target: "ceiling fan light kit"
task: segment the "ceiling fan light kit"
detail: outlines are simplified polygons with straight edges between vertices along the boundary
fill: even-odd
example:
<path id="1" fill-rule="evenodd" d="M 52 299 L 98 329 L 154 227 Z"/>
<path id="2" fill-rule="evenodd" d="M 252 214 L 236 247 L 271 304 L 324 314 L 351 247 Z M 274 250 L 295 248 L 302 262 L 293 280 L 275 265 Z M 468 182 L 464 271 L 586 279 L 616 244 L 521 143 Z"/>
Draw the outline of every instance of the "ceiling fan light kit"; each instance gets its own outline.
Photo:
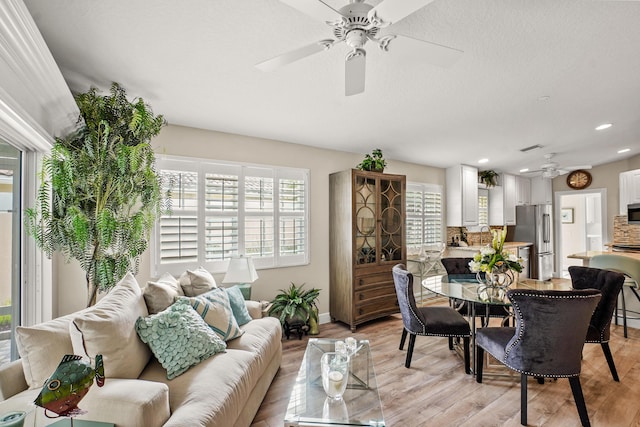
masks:
<path id="1" fill-rule="evenodd" d="M 586 165 L 568 166 L 560 167 L 559 163 L 552 160 L 556 153 L 549 153 L 545 155 L 545 163 L 541 165 L 539 170 L 530 171 L 525 173 L 541 173 L 542 178 L 549 179 L 555 178 L 561 175 L 565 175 L 572 171 L 590 169 L 593 167 L 590 165 Z"/>
<path id="2" fill-rule="evenodd" d="M 368 41 L 375 43 L 382 51 L 388 52 L 391 44 L 403 43 L 411 53 L 422 51 L 427 62 L 442 66 L 450 66 L 461 56 L 462 51 L 433 43 L 408 37 L 390 34 L 377 39 L 379 30 L 395 23 L 432 2 L 434 0 L 384 0 L 375 7 L 360 0 L 350 0 L 350 3 L 337 10 L 320 0 L 280 0 L 284 3 L 331 26 L 335 39 L 326 39 L 297 49 L 257 64 L 257 68 L 263 71 L 271 71 L 329 48 L 336 44 L 343 42 L 351 49 L 345 57 L 345 95 L 350 96 L 364 92 L 366 56 L 365 45 Z"/>

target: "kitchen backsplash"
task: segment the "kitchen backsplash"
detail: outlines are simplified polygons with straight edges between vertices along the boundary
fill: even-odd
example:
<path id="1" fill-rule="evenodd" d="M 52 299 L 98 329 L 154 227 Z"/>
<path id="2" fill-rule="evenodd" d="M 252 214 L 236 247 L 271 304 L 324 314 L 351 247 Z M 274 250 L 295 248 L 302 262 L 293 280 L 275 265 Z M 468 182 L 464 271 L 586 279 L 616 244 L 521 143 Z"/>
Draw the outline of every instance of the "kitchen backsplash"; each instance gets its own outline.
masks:
<path id="1" fill-rule="evenodd" d="M 471 232 L 466 229 L 466 227 L 447 227 L 447 238 L 446 242 L 448 246 L 451 246 L 452 242 L 460 241 L 466 238 L 466 241 L 469 246 L 476 246 L 480 245 L 481 239 L 481 233 L 477 232 Z M 491 233 L 484 228 L 482 234 L 482 244 L 485 245 L 491 242 L 492 238 Z M 491 230 L 502 230 L 502 227 L 498 226 L 491 226 Z M 507 241 L 511 240 L 508 231 L 507 237 Z M 509 229 L 513 227 L 508 227 Z"/>
<path id="2" fill-rule="evenodd" d="M 640 225 L 629 225 L 627 222 L 627 216 L 625 215 L 614 216 L 614 226 L 613 243 L 626 244 L 640 244 Z"/>

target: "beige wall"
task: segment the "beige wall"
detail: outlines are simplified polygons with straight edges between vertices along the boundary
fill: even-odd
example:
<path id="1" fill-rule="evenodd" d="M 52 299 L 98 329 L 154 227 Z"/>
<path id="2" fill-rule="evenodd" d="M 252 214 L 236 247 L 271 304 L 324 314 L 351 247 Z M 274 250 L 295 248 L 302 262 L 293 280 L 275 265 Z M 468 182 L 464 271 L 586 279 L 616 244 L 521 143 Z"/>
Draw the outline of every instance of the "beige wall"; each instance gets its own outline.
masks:
<path id="1" fill-rule="evenodd" d="M 362 159 L 364 154 L 318 149 L 306 146 L 244 136 L 177 126 L 167 126 L 153 142 L 157 154 L 163 154 L 290 167 L 306 168 L 310 170 L 310 222 L 310 265 L 257 271 L 260 277 L 253 285 L 252 298 L 257 299 L 271 300 L 279 289 L 287 287 L 291 282 L 321 289 L 319 313 L 329 313 L 329 264 L 328 260 L 329 246 L 328 190 L 330 173 L 355 167 Z M 85 306 L 86 290 L 83 272 L 75 261 L 68 265 L 58 257 L 54 274 L 57 278 L 58 290 L 58 315 L 68 314 Z M 386 172 L 407 175 L 407 181 L 445 185 L 445 169 L 395 161 L 387 159 L 388 166 Z M 150 261 L 148 252 L 143 255 L 138 280 L 142 286 L 150 277 Z M 215 275 L 216 280 L 220 283 L 223 275 Z"/>
<path id="2" fill-rule="evenodd" d="M 619 213 L 619 173 L 635 169 L 640 169 L 640 154 L 628 159 L 610 163 L 604 165 L 596 166 L 590 171 L 593 179 L 589 189 L 597 189 L 604 188 L 607 192 L 607 216 L 606 220 L 607 228 L 607 235 L 602 237 L 604 243 L 611 242 L 613 237 L 613 218 Z M 554 193 L 558 191 L 573 191 L 566 185 L 566 175 L 564 175 L 553 179 L 552 187 Z"/>

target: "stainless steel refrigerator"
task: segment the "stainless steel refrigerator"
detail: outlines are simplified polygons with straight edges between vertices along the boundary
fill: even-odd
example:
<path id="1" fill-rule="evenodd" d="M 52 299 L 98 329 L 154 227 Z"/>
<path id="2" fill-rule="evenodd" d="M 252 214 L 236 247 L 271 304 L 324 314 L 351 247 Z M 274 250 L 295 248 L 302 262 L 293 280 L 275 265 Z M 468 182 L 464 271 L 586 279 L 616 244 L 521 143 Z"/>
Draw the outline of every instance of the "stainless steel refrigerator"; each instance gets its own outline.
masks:
<path id="1" fill-rule="evenodd" d="M 532 205 L 530 206 L 516 206 L 516 223 L 513 240 L 521 242 L 529 242 L 533 243 L 532 252 L 530 253 L 531 271 L 530 277 L 535 279 L 544 280 L 552 279 L 554 260 L 553 248 L 552 205 Z"/>

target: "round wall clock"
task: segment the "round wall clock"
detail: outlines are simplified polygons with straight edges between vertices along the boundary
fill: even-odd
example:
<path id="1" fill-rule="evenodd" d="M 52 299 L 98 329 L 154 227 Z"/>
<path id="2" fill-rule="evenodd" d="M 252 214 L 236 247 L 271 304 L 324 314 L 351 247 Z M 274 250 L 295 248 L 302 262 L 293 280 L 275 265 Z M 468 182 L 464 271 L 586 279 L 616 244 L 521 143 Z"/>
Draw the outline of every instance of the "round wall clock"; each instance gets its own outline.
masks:
<path id="1" fill-rule="evenodd" d="M 591 184 L 592 180 L 592 176 L 588 171 L 582 170 L 576 170 L 569 173 L 566 179 L 566 182 L 569 187 L 573 189 L 578 189 L 576 190 L 587 188 Z"/>

